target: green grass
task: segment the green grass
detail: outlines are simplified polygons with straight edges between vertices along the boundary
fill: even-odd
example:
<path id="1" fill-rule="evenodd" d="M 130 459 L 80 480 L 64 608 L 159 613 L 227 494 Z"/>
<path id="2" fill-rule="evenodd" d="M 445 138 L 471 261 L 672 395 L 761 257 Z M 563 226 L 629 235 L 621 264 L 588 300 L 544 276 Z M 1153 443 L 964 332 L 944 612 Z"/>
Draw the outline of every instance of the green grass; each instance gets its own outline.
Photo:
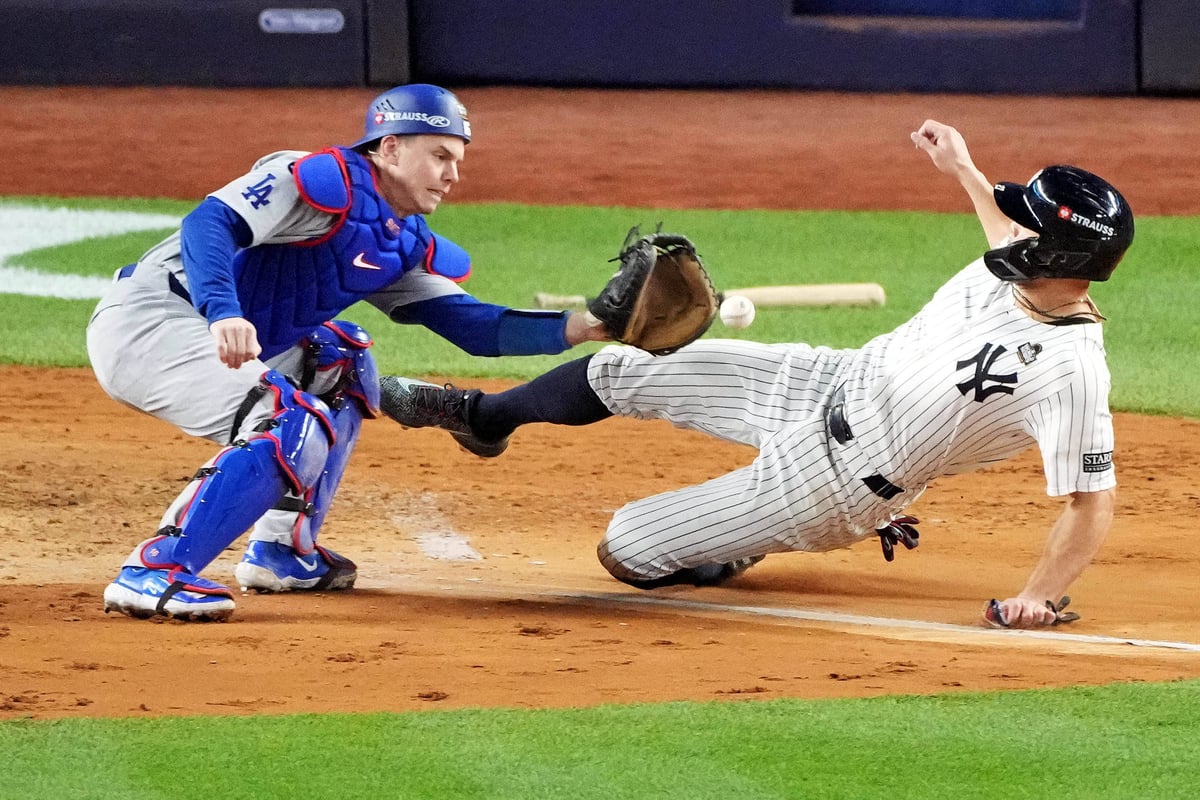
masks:
<path id="1" fill-rule="evenodd" d="M 1200 763 L 1200 681 L 1171 684 L 856 700 L 643 705 L 560 711 L 482 710 L 396 714 L 0 722 L 0 798 L 175 798 L 186 795 L 244 798 L 304 797 L 433 798 L 1167 798 L 1195 796 L 1194 764 Z M 590 295 L 604 283 L 625 228 L 636 222 L 687 233 L 699 243 L 720 287 L 794 283 L 876 281 L 888 290 L 888 305 L 878 309 L 760 310 L 755 326 L 741 333 L 715 328 L 711 335 L 855 346 L 911 317 L 945 279 L 982 251 L 982 238 L 969 214 L 680 211 L 479 205 L 446 207 L 432 219 L 436 229 L 470 249 L 476 268 L 468 290 L 491 301 L 526 307 L 536 291 Z M 1139 220 L 1138 241 L 1111 283 L 1095 285 L 1093 295 L 1107 315 L 1106 338 L 1114 381 L 1113 406 L 1120 410 L 1200 416 L 1200 378 L 1191 366 L 1200 313 L 1188 300 L 1200 287 L 1200 273 L 1191 262 L 1200 250 L 1200 221 L 1188 217 Z M 86 363 L 83 329 L 95 303 L 4 294 L 0 284 L 0 362 L 80 367 Z M 383 371 L 421 375 L 529 377 L 581 351 L 555 357 L 485 359 L 468 357 L 422 329 L 396 327 L 362 304 L 345 315 L 371 329 Z M 43 271 L 106 277 L 160 239 L 163 230 L 110 237 L 20 254 L 8 262 Z M 191 204 L 164 201 L 20 200 L 24 203 L 184 214 Z"/>
<path id="2" fill-rule="evenodd" d="M 593 295 L 612 272 L 611 258 L 631 223 L 685 232 L 697 242 L 719 288 L 790 283 L 877 282 L 884 286 L 889 300 L 883 308 L 801 309 L 763 308 L 752 328 L 734 332 L 717 324 L 707 335 L 768 341 L 799 341 L 841 347 L 856 346 L 896 326 L 916 312 L 943 281 L 983 251 L 983 239 L 972 215 L 899 212 L 694 211 L 579 207 L 552 208 L 491 204 L 446 207 L 431 218 L 436 230 L 470 249 L 475 269 L 465 288 L 483 300 L 522 307 L 531 307 L 535 292 Z M 1093 285 L 1093 295 L 1109 318 L 1105 333 L 1113 379 L 1112 405 L 1116 410 L 1200 417 L 1200 373 L 1190 368 L 1195 331 L 1200 329 L 1200 307 L 1182 299 L 1200 294 L 1200 272 L 1191 263 L 1200 248 L 1200 221 L 1193 218 L 1148 218 L 1140 221 L 1136 243 L 1111 282 Z M 383 371 L 415 375 L 527 378 L 600 345 L 587 345 L 560 356 L 491 358 L 470 357 L 422 328 L 393 325 L 368 304 L 358 304 L 342 315 L 368 327 L 378 343 L 374 351 Z M 87 362 L 82 333 L 95 301 L 38 300 L 0 292 L 0 362 L 84 367 Z M 107 276 L 157 242 L 166 232 L 149 230 L 23 253 L 9 261 L 46 272 Z M 19 202 L 86 208 L 115 208 L 183 215 L 190 205 L 173 201 L 87 201 L 25 198 Z"/>
<path id="3" fill-rule="evenodd" d="M 0 798 L 175 798 L 184 795 L 235 798 L 573 798 L 956 798 L 1193 798 L 1196 764 L 1200 762 L 1200 681 L 1166 684 L 937 696 L 893 696 L 859 700 L 677 703 L 564 710 L 474 710 L 401 714 L 315 715 L 0 723 Z"/>

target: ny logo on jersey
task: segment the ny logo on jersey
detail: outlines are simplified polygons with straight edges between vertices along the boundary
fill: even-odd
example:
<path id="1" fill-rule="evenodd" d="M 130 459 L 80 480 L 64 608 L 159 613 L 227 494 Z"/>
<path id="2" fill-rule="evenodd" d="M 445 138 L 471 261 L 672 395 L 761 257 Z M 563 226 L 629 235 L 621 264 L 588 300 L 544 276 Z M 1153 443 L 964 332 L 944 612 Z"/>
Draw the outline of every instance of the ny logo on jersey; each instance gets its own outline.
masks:
<path id="1" fill-rule="evenodd" d="M 248 187 L 242 194 L 242 197 L 250 201 L 252 208 L 257 209 L 270 203 L 268 198 L 274 187 L 272 183 L 276 178 L 272 173 L 268 173 L 267 176 L 257 183 Z"/>
<path id="2" fill-rule="evenodd" d="M 1014 388 L 1002 384 L 1017 384 L 1017 373 L 1001 374 L 992 374 L 990 370 L 997 359 L 1006 351 L 1005 347 L 988 343 L 972 358 L 957 362 L 956 369 L 961 369 L 974 365 L 975 369 L 973 377 L 956 385 L 961 394 L 966 395 L 969 391 L 974 390 L 973 400 L 981 403 L 994 393 L 1013 394 Z M 996 381 L 992 386 L 984 386 L 986 381 Z"/>

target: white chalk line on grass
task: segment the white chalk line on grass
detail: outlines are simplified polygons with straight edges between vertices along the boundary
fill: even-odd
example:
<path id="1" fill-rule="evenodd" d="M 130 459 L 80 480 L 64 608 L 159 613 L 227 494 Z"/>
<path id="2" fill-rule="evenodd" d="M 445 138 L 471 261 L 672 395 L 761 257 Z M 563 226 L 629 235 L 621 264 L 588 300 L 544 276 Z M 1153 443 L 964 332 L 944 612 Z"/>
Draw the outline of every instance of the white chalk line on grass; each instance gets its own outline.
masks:
<path id="1" fill-rule="evenodd" d="M 29 251 L 66 244 L 91 238 L 111 236 L 134 231 L 176 228 L 180 221 L 178 216 L 154 213 L 0 204 L 0 294 L 15 294 L 73 299 L 92 299 L 100 297 L 111 282 L 112 278 L 62 273 L 47 273 L 25 267 L 19 263 L 20 256 Z M 109 275 L 124 264 L 112 264 Z M 131 253 L 130 262 L 142 254 Z"/>
<path id="2" fill-rule="evenodd" d="M 544 592 L 542 596 L 619 605 L 636 605 L 706 612 L 729 613 L 838 624 L 857 627 L 899 629 L 973 637 L 1039 639 L 1081 645 L 1118 645 L 1200 652 L 1200 644 L 1195 643 L 1067 633 L 1056 630 L 1003 630 L 925 621 L 890 618 L 801 609 L 717 604 L 669 598 L 634 595 L 595 594 L 564 592 Z"/>

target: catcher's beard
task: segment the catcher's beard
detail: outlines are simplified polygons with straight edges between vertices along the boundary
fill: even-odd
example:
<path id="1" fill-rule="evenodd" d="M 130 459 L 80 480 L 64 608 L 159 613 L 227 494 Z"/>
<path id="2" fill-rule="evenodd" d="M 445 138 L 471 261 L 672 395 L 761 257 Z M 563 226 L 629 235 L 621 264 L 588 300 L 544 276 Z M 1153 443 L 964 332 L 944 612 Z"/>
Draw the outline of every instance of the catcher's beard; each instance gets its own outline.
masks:
<path id="1" fill-rule="evenodd" d="M 526 383 L 500 393 L 479 395 L 468 417 L 472 429 L 481 439 L 498 440 L 510 435 L 520 425 L 537 422 L 576 426 L 590 424 L 612 416 L 612 412 L 603 404 L 587 380 L 587 372 L 591 354 L 561 365 Z"/>

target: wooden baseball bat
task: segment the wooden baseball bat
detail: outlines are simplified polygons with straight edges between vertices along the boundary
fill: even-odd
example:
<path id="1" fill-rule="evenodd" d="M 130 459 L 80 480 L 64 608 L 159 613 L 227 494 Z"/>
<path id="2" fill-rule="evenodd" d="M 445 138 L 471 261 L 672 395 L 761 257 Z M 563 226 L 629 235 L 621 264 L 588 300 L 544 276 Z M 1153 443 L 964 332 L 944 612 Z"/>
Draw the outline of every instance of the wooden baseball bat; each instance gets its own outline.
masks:
<path id="1" fill-rule="evenodd" d="M 762 286 L 728 290 L 722 294 L 726 297 L 737 295 L 745 297 L 758 307 L 872 306 L 883 306 L 886 301 L 886 293 L 879 283 L 846 283 L 842 284 L 809 284 Z M 584 308 L 587 299 L 582 295 L 563 295 L 539 292 L 534 299 L 536 308 Z"/>
<path id="2" fill-rule="evenodd" d="M 584 309 L 587 299 L 582 295 L 565 295 L 539 292 L 534 295 L 534 304 L 537 309 Z"/>
<path id="3" fill-rule="evenodd" d="M 886 301 L 886 293 L 879 283 L 845 283 L 841 284 L 811 284 L 763 286 L 729 290 L 723 293 L 727 297 L 737 295 L 747 298 L 758 307 L 782 307 L 793 306 L 804 307 L 827 306 L 883 306 Z"/>

